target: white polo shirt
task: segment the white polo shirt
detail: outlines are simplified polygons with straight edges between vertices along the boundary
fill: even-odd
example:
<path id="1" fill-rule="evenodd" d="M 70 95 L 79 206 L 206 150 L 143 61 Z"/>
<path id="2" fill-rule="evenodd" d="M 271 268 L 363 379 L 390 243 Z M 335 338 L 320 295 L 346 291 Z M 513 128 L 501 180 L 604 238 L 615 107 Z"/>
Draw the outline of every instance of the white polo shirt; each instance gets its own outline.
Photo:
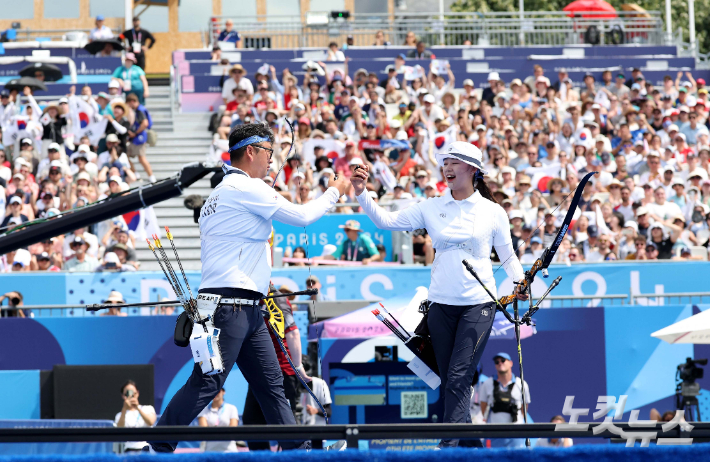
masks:
<path id="1" fill-rule="evenodd" d="M 268 241 L 272 230 L 272 219 L 294 226 L 304 227 L 322 217 L 339 199 L 338 189 L 331 186 L 321 197 L 304 205 L 297 205 L 290 202 L 261 179 L 252 178 L 246 173 L 233 167 L 223 166 L 226 175 L 205 202 L 201 210 L 199 222 L 201 245 L 202 278 L 200 289 L 231 287 L 245 289 L 267 294 L 271 273 L 271 255 Z"/>
<path id="2" fill-rule="evenodd" d="M 387 212 L 376 204 L 365 191 L 357 199 L 365 212 L 380 229 L 408 231 L 425 228 L 431 237 L 436 256 L 431 269 L 431 282 L 428 298 L 431 302 L 462 306 L 491 302 L 491 298 L 471 274 L 464 268 L 462 261 L 467 260 L 491 292 L 496 296 L 496 287 L 490 258 L 491 250 L 494 245 L 501 262 L 506 262 L 504 266 L 507 274 L 515 281 L 523 279 L 524 275 L 522 267 L 513 250 L 508 216 L 501 206 L 482 197 L 478 191 L 465 200 L 457 201 L 452 196 L 449 189 L 445 195 L 420 202 L 398 212 Z"/>
<path id="3" fill-rule="evenodd" d="M 237 407 L 228 403 L 223 403 L 221 407 L 217 409 L 213 408 L 211 402 L 198 416 L 198 418 L 203 417 L 206 419 L 208 427 L 229 427 L 231 420 L 239 418 Z M 204 452 L 237 452 L 238 449 L 235 441 L 206 441 L 204 447 Z"/>

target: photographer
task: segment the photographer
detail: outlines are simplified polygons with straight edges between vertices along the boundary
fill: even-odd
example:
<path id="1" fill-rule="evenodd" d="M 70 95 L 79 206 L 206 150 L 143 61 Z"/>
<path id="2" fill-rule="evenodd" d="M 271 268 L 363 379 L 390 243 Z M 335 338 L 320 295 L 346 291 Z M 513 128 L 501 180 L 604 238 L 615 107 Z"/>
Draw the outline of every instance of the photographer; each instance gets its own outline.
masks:
<path id="1" fill-rule="evenodd" d="M 115 420 L 116 426 L 122 428 L 129 428 L 150 427 L 156 422 L 156 413 L 152 405 L 139 405 L 139 392 L 134 381 L 128 380 L 121 388 L 121 396 L 124 402 L 121 412 L 117 413 Z M 147 442 L 128 442 L 124 443 L 124 452 L 140 452 Z"/>
<path id="2" fill-rule="evenodd" d="M 19 309 L 17 308 L 23 306 L 23 297 L 21 293 L 17 291 L 12 291 L 0 296 L 0 306 L 5 299 L 9 300 L 8 301 L 8 309 L 4 309 L 0 310 L 0 317 L 18 317 L 23 318 L 32 316 L 30 312 L 26 313 L 25 314 L 25 310 Z"/>
<path id="3" fill-rule="evenodd" d="M 494 356 L 495 367 L 497 372 L 497 379 L 490 377 L 481 385 L 480 394 L 480 406 L 485 421 L 489 423 L 524 423 L 522 411 L 522 392 L 521 388 L 522 382 L 512 374 L 512 360 L 507 353 L 501 352 Z M 499 438 L 491 440 L 491 447 L 524 447 L 524 439 L 518 438 Z M 529 408 L 530 401 L 529 388 L 525 381 L 525 400 Z"/>

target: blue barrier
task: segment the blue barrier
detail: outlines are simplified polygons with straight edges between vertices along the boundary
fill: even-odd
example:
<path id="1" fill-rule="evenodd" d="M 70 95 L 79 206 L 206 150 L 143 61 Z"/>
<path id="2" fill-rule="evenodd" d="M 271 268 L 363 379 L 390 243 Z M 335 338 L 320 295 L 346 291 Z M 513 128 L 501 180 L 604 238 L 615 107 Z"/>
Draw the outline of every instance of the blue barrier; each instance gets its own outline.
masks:
<path id="1" fill-rule="evenodd" d="M 540 64 L 553 84 L 557 79 L 557 71 L 561 68 L 565 68 L 575 83 L 581 85 L 586 72 L 592 72 L 599 82 L 603 71 L 608 68 L 617 69 L 621 66 L 624 73 L 630 78 L 630 73 L 634 66 L 629 64 L 629 59 L 606 61 L 599 67 L 590 67 L 596 64 L 591 60 L 570 60 L 528 61 L 517 69 L 512 69 L 505 60 L 501 62 L 505 69 L 490 68 L 499 72 L 501 79 L 508 82 L 515 78 L 524 79 L 533 73 L 532 68 L 534 64 Z M 655 85 L 661 85 L 665 76 L 673 74 L 679 70 L 692 71 L 695 78 L 710 78 L 710 71 L 693 69 L 692 58 L 672 58 L 682 65 L 680 68 L 673 67 L 663 71 L 643 71 L 645 78 Z M 186 78 L 194 81 L 194 90 L 188 93 L 221 93 L 220 76 L 203 74 L 204 75 L 182 75 L 183 86 Z M 457 79 L 456 84 L 459 88 L 463 79 L 472 79 L 476 87 L 488 87 L 488 70 L 477 72 L 467 72 L 466 63 L 458 65 L 452 62 L 452 69 Z M 384 78 L 384 68 L 389 62 L 376 62 L 376 65 L 366 68 L 378 73 Z M 249 75 L 253 76 L 260 65 L 258 62 L 244 65 Z M 304 76 L 304 71 L 297 70 L 293 72 L 301 84 Z M 428 66 L 428 62 L 417 61 L 412 63 L 419 63 Z M 352 73 L 358 68 L 350 67 Z M 645 59 L 644 64 L 639 67 L 645 68 Z"/>
<path id="2" fill-rule="evenodd" d="M 550 279 L 538 277 L 532 287 L 534 296 L 542 294 L 554 277 L 562 276 L 562 281 L 552 294 L 558 296 L 585 297 L 636 293 L 665 294 L 683 292 L 697 292 L 705 290 L 698 275 L 709 273 L 710 262 L 679 262 L 657 263 L 614 263 L 584 264 L 568 266 L 555 264 L 550 266 Z M 131 273 L 6 273 L 0 280 L 0 294 L 16 289 L 23 293 L 26 305 L 85 304 L 102 302 L 112 290 L 120 290 L 129 303 L 154 301 L 164 296 L 172 296 L 171 288 L 161 272 L 135 272 Z M 428 287 L 430 280 L 430 267 L 418 266 L 385 266 L 334 268 L 330 266 L 317 266 L 310 269 L 306 267 L 289 267 L 273 269 L 272 279 L 277 286 L 285 285 L 293 290 L 305 290 L 305 281 L 309 274 L 317 276 L 323 284 L 323 290 L 332 300 L 383 299 L 414 290 L 420 286 Z M 494 267 L 497 289 L 500 294 L 511 293 L 513 285 L 504 270 Z M 200 277 L 199 271 L 187 271 L 191 287 L 199 287 Z M 663 304 L 663 298 L 638 301 L 651 305 Z M 149 314 L 149 309 L 136 309 L 130 315 Z M 81 310 L 66 314 L 83 315 Z M 590 299 L 589 305 L 602 304 Z M 314 247 L 310 247 L 311 255 L 315 254 Z"/>
<path id="3" fill-rule="evenodd" d="M 675 390 L 674 369 L 688 357 L 697 358 L 709 357 L 710 345 L 671 345 L 649 336 L 652 332 L 699 312 L 710 306 L 670 305 L 542 310 L 536 315 L 537 333 L 523 342 L 526 379 L 530 385 L 531 403 L 530 414 L 536 422 L 545 422 L 561 411 L 566 395 L 575 395 L 575 408 L 595 408 L 598 395 L 628 396 L 623 421 L 628 420 L 630 410 L 641 410 L 640 419 L 646 419 L 651 407 L 664 411 L 672 409 Z M 168 401 L 185 382 L 194 366 L 189 349 L 176 347 L 173 343 L 174 316 L 110 317 L 75 319 L 27 319 L 7 318 L 0 323 L 0 370 L 46 370 L 58 365 L 154 364 L 155 373 L 155 406 L 159 413 Z M 321 339 L 319 347 L 324 380 L 335 386 L 336 379 L 359 373 L 355 365 L 374 361 L 374 346 L 392 344 L 387 338 L 370 339 Z M 340 403 L 338 412 L 333 413 L 334 423 L 370 421 L 377 418 L 378 406 L 352 406 Z M 499 352 L 506 352 L 515 358 L 515 342 L 508 339 L 491 339 L 481 360 L 484 374 L 491 374 L 494 369 L 492 357 Z M 227 401 L 242 409 L 247 385 L 236 367 L 226 382 Z M 708 417 L 708 377 L 697 381 L 703 389 L 700 399 L 702 416 Z M 397 386 L 385 385 L 389 406 L 397 406 L 394 389 L 418 385 L 405 385 L 399 376 Z M 400 360 L 406 360 L 407 349 L 399 343 Z M 335 369 L 341 370 L 337 378 L 331 372 Z M 435 402 L 437 394 L 431 393 L 431 402 Z M 126 341 L 126 332 L 131 332 L 130 341 Z M 580 421 L 593 420 L 590 415 Z"/>
<path id="4" fill-rule="evenodd" d="M 464 57 L 464 53 L 470 53 L 470 50 L 482 50 L 485 57 L 501 56 L 506 57 L 526 57 L 533 54 L 544 55 L 562 55 L 564 50 L 583 50 L 586 57 L 616 57 L 660 54 L 677 56 L 677 48 L 673 46 L 627 45 L 619 46 L 574 46 L 562 47 L 558 46 L 502 47 L 474 47 L 454 46 L 442 47 L 436 46 L 427 48 L 439 58 L 444 59 Z M 327 48 L 309 48 L 307 49 L 261 49 L 257 50 L 247 49 L 234 50 L 241 55 L 242 60 L 259 59 L 266 61 L 288 59 L 305 59 L 304 56 L 320 51 L 326 54 Z M 393 58 L 402 53 L 407 54 L 413 47 L 354 47 L 344 50 L 344 54 L 351 58 Z M 177 51 L 184 54 L 184 60 L 209 60 L 211 56 L 210 51 L 193 50 Z"/>

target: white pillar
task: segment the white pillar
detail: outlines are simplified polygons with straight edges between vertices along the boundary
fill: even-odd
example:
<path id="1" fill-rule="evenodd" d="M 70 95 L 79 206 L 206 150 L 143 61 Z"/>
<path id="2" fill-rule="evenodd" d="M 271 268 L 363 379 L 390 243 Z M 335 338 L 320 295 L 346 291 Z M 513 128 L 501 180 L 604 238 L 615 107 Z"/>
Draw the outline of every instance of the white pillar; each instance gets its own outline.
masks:
<path id="1" fill-rule="evenodd" d="M 696 50 L 696 44 L 695 23 L 694 0 L 688 0 L 689 27 L 689 38 L 690 48 L 692 53 L 694 57 L 697 55 Z"/>
<path id="2" fill-rule="evenodd" d="M 125 30 L 129 30 L 133 27 L 132 23 L 133 17 L 133 0 L 124 0 L 124 8 Z"/>
<path id="3" fill-rule="evenodd" d="M 668 44 L 671 44 L 673 39 L 672 23 L 671 6 L 671 0 L 665 0 L 666 27 L 667 31 L 667 40 Z"/>
<path id="4" fill-rule="evenodd" d="M 524 14 L 524 0 L 519 0 L 519 4 L 520 26 L 520 34 L 519 32 L 520 39 L 520 45 L 524 45 L 525 43 L 525 34 L 523 30 Z"/>
<path id="5" fill-rule="evenodd" d="M 441 26 L 440 39 L 440 45 L 445 45 L 445 41 L 444 22 L 444 0 L 439 0 L 439 9 Z"/>

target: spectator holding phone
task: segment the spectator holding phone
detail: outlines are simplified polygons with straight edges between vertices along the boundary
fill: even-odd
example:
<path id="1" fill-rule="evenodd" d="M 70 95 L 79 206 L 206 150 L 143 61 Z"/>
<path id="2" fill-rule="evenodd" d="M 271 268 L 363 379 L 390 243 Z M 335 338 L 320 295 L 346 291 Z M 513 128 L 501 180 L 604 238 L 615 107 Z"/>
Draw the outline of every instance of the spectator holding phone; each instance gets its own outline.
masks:
<path id="1" fill-rule="evenodd" d="M 121 396 L 124 403 L 121 412 L 117 413 L 115 420 L 116 426 L 122 428 L 129 428 L 152 427 L 156 420 L 156 412 L 152 405 L 139 405 L 139 392 L 134 381 L 128 380 L 121 388 Z M 141 452 L 142 448 L 148 444 L 143 440 L 142 442 L 130 442 L 124 443 L 124 453 Z"/>

